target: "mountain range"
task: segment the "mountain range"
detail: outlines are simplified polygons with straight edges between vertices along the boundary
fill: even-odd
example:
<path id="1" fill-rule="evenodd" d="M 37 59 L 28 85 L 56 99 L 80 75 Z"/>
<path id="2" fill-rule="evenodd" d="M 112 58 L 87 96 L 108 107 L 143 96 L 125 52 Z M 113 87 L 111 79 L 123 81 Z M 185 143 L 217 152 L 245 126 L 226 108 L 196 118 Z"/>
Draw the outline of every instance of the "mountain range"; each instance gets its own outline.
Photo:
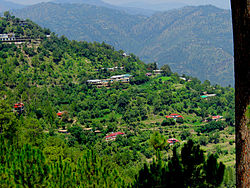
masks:
<path id="1" fill-rule="evenodd" d="M 125 50 L 127 53 L 132 52 L 146 62 L 157 62 L 159 66 L 169 64 L 173 71 L 183 74 L 191 75 L 197 77 L 203 81 L 206 80 L 223 85 L 234 85 L 233 70 L 233 52 L 231 14 L 229 10 L 220 9 L 210 5 L 206 6 L 191 6 L 164 12 L 159 12 L 151 16 L 133 15 L 127 13 L 123 11 L 106 7 L 87 4 L 41 3 L 18 10 L 13 11 L 13 14 L 22 18 L 28 18 L 60 35 L 64 35 L 72 40 L 85 41 L 93 41 L 104 42 L 112 45 L 117 49 Z"/>
<path id="2" fill-rule="evenodd" d="M 0 12 L 2 12 L 12 9 L 18 9 L 26 7 L 23 5 L 11 2 L 2 0 L 0 0 Z"/>

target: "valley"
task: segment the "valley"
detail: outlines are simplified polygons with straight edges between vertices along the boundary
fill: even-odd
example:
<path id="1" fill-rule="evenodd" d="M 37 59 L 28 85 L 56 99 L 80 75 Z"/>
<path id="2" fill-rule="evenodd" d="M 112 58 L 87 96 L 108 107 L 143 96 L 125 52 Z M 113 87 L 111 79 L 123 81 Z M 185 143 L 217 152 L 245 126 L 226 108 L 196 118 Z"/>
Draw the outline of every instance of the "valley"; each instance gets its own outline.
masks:
<path id="1" fill-rule="evenodd" d="M 211 84 L 208 80 L 202 82 L 197 78 L 172 72 L 168 64 L 159 68 L 156 63 L 145 63 L 132 53 L 127 54 L 122 50 L 117 51 L 113 46 L 103 43 L 70 40 L 64 36 L 59 37 L 48 29 L 41 27 L 29 20 L 25 20 L 25 24 L 20 24 L 20 19 L 5 13 L 5 17 L 0 18 L 1 32 L 0 41 L 0 89 L 0 138 L 1 144 L 0 151 L 0 183 L 5 186 L 33 186 L 38 184 L 47 187 L 61 187 L 65 186 L 82 187 L 92 187 L 96 186 L 111 187 L 143 187 L 151 183 L 140 179 L 144 173 L 148 173 L 148 177 L 155 183 L 162 185 L 168 185 L 176 177 L 172 176 L 173 164 L 179 165 L 181 174 L 187 173 L 184 167 L 191 164 L 195 167 L 190 174 L 183 177 L 183 185 L 195 185 L 201 177 L 203 186 L 224 187 L 234 187 L 235 183 L 235 144 L 234 137 L 235 133 L 234 116 L 234 88 Z M 216 182 L 210 182 L 208 177 L 208 163 L 215 168 Z M 90 80 L 108 80 L 108 84 L 100 85 L 91 84 Z M 13 36 L 23 38 L 30 38 L 31 40 L 16 44 Z M 185 151 L 188 156 L 193 156 L 194 163 L 185 163 Z M 34 43 L 35 39 L 39 39 L 40 43 Z M 191 183 L 189 177 L 194 178 Z M 126 79 L 125 83 L 120 79 Z"/>

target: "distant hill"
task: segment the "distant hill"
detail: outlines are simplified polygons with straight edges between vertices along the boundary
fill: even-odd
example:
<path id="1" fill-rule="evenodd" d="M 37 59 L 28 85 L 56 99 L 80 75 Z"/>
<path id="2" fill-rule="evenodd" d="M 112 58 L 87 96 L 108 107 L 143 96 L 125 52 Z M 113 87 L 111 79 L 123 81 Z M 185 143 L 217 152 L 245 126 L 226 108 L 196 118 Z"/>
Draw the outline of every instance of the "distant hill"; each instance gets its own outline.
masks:
<path id="1" fill-rule="evenodd" d="M 161 67 L 164 64 L 169 64 L 173 70 L 181 74 L 186 74 L 195 76 L 202 80 L 208 79 L 213 83 L 218 83 L 222 85 L 233 85 L 233 66 L 232 33 L 231 16 L 230 11 L 217 8 L 213 6 L 209 6 L 187 7 L 158 13 L 149 17 L 147 16 L 131 15 L 119 10 L 110 9 L 110 8 L 84 4 L 66 4 L 42 3 L 19 10 L 13 11 L 16 16 L 24 18 L 29 18 L 40 25 L 48 28 L 60 35 L 64 35 L 71 39 L 91 41 L 105 42 L 112 45 L 117 49 L 122 49 L 134 53 L 139 56 L 146 62 L 152 62 L 156 61 Z"/>
<path id="2" fill-rule="evenodd" d="M 51 2 L 65 4 L 65 3 L 72 4 L 87 4 L 91 5 L 100 6 L 104 7 L 118 10 L 123 11 L 129 14 L 136 15 L 141 15 L 150 16 L 157 12 L 157 10 L 154 10 L 147 8 L 149 7 L 144 8 L 137 7 L 125 6 L 116 6 L 105 2 L 101 0 L 55 0 Z"/>
<path id="3" fill-rule="evenodd" d="M 163 11 L 179 8 L 181 8 L 188 5 L 187 3 L 177 2 L 169 2 L 161 3 L 157 4 L 153 3 L 140 2 L 136 1 L 137 2 L 128 2 L 123 4 L 119 4 L 119 6 L 128 7 L 141 8 L 148 9 L 149 6 L 150 8 L 151 9 L 157 11 Z"/>
<path id="4" fill-rule="evenodd" d="M 74 3 L 83 4 L 88 4 L 100 6 L 109 6 L 111 5 L 100 0 L 54 0 L 50 2 L 59 3 L 71 3 L 76 4 Z"/>
<path id="5" fill-rule="evenodd" d="M 16 9 L 24 8 L 26 6 L 19 4 L 17 4 L 12 2 L 1 0 L 0 1 L 0 12 L 9 11 L 7 10 Z"/>
<path id="6" fill-rule="evenodd" d="M 138 1 L 134 0 L 136 1 L 131 1 L 124 3 L 117 3 L 119 6 L 132 7 L 148 8 L 159 11 L 167 10 L 184 7 L 185 6 L 192 6 L 205 5 L 209 3 L 217 7 L 219 7 L 225 9 L 230 9 L 230 1 L 225 1 L 211 0 L 207 1 L 201 0 L 195 0 L 189 1 L 183 0 L 173 1 L 175 0 L 169 1 L 170 0 L 163 2 L 162 0 L 161 3 L 157 3 L 152 1 L 147 2 L 143 1 Z"/>

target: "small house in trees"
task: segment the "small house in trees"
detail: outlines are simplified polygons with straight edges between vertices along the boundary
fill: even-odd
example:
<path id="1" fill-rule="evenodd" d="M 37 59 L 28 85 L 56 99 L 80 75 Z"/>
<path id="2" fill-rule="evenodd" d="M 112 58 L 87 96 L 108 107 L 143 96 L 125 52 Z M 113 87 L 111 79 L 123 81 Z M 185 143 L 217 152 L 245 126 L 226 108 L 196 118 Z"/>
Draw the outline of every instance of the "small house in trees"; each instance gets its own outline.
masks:
<path id="1" fill-rule="evenodd" d="M 119 132 L 114 132 L 116 133 L 112 133 L 106 136 L 105 139 L 107 141 L 111 141 L 115 140 L 118 135 L 123 135 L 121 136 L 125 135 L 125 133 Z"/>
<path id="2" fill-rule="evenodd" d="M 215 121 L 217 121 L 223 118 L 223 116 L 218 115 L 216 116 L 212 116 L 212 120 Z"/>
<path id="3" fill-rule="evenodd" d="M 102 81 L 98 79 L 94 80 L 87 80 L 87 83 L 91 84 L 96 85 L 100 84 Z"/>
<path id="4" fill-rule="evenodd" d="M 0 34 L 0 41 L 12 41 L 16 39 L 15 36 L 15 34 L 11 33 L 7 34 Z"/>
<path id="5" fill-rule="evenodd" d="M 202 95 L 201 98 L 203 99 L 207 99 L 207 98 L 216 96 L 216 94 L 204 94 L 206 95 Z"/>
<path id="6" fill-rule="evenodd" d="M 20 102 L 15 104 L 14 105 L 14 110 L 13 108 L 14 112 L 18 112 L 19 114 L 23 113 L 24 109 L 24 104 Z"/>
<path id="7" fill-rule="evenodd" d="M 180 118 L 183 119 L 183 116 L 182 116 L 178 114 L 173 113 L 171 114 L 166 116 L 167 119 L 176 119 Z"/>
<path id="8" fill-rule="evenodd" d="M 153 70 L 154 74 L 161 74 L 162 72 L 162 70 Z"/>
<path id="9" fill-rule="evenodd" d="M 98 130 L 93 131 L 97 134 L 100 133 L 102 133 L 102 131 Z"/>
<path id="10" fill-rule="evenodd" d="M 65 129 L 60 129 L 59 128 L 58 133 L 62 133 L 67 134 L 69 132 Z"/>
<path id="11" fill-rule="evenodd" d="M 188 80 L 184 77 L 180 77 L 181 80 L 185 81 Z"/>
<path id="12" fill-rule="evenodd" d="M 57 113 L 57 116 L 60 118 L 62 118 L 63 114 L 67 114 L 67 112 L 65 111 L 61 111 Z"/>
<path id="13" fill-rule="evenodd" d="M 131 57 L 129 54 L 128 56 L 125 52 L 121 55 L 124 57 Z"/>
<path id="14" fill-rule="evenodd" d="M 175 144 L 176 142 L 180 142 L 180 141 L 174 138 L 170 138 L 170 140 L 169 138 L 167 142 L 171 145 Z"/>
<path id="15" fill-rule="evenodd" d="M 19 21 L 19 26 L 25 26 L 29 24 L 26 22 L 27 21 L 22 20 Z"/>
<path id="16" fill-rule="evenodd" d="M 145 75 L 149 77 L 150 76 L 152 76 L 152 73 L 146 73 Z"/>

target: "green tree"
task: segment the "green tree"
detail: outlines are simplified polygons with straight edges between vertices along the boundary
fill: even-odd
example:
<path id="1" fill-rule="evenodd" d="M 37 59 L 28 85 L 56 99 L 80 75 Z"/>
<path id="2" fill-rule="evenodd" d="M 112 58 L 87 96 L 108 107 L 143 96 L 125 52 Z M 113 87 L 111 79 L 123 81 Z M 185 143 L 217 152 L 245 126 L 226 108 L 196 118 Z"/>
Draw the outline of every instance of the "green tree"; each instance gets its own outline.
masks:
<path id="1" fill-rule="evenodd" d="M 162 150 L 167 144 L 166 138 L 158 132 L 154 132 L 152 136 L 151 134 L 150 141 L 149 139 L 150 143 L 157 152 L 158 148 L 160 150 Z"/>
<path id="2" fill-rule="evenodd" d="M 0 100 L 0 133 L 6 138 L 10 140 L 12 140 L 16 135 L 18 128 L 18 123 L 17 119 L 12 110 L 10 106 L 11 105 L 5 104 L 7 103 L 3 100 Z"/>
<path id="3" fill-rule="evenodd" d="M 172 72 L 169 66 L 169 65 L 166 64 L 161 67 L 162 73 L 164 76 L 169 76 L 173 73 Z"/>

